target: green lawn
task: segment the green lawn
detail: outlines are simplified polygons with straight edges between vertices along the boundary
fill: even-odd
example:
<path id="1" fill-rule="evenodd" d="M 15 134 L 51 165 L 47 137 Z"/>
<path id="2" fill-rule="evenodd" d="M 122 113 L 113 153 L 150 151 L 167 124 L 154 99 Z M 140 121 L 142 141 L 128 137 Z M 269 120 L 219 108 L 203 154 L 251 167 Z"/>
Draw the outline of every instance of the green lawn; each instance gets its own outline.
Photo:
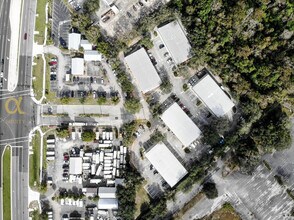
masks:
<path id="1" fill-rule="evenodd" d="M 36 131 L 36 132 L 33 138 L 32 137 L 32 142 L 31 142 L 33 150 L 33 153 L 34 154 L 30 155 L 29 162 L 29 184 L 31 188 L 37 190 L 38 185 L 39 187 L 40 179 L 40 147 L 41 137 L 39 131 Z"/>
<path id="2" fill-rule="evenodd" d="M 11 207 L 10 188 L 10 159 L 11 153 L 10 148 L 7 147 L 4 153 L 3 160 L 3 218 L 6 219 L 11 219 Z"/>
<path id="3" fill-rule="evenodd" d="M 36 14 L 37 14 L 35 26 L 35 30 L 39 32 L 39 34 L 36 34 L 35 37 L 35 41 L 39 44 L 43 44 L 44 42 L 45 35 L 46 17 L 45 9 L 47 1 L 48 0 L 37 0 L 37 9 Z"/>
<path id="4" fill-rule="evenodd" d="M 43 85 L 43 60 L 41 55 L 38 55 L 38 56 L 34 58 L 34 63 L 37 64 L 33 66 L 33 88 L 35 96 L 35 97 L 37 100 L 41 99 L 42 95 Z"/>

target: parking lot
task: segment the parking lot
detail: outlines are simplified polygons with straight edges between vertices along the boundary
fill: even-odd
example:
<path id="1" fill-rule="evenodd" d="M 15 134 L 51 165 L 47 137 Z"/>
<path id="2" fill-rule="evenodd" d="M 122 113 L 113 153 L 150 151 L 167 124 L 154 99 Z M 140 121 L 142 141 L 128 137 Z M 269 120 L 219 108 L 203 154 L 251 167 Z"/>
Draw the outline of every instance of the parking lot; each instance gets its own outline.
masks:
<path id="1" fill-rule="evenodd" d="M 54 45 L 58 47 L 60 44 L 64 47 L 66 47 L 68 43 L 68 29 L 69 31 L 71 20 L 70 22 L 71 17 L 69 12 L 67 8 L 64 4 L 62 0 L 53 0 L 52 15 L 52 37 L 54 41 Z"/>

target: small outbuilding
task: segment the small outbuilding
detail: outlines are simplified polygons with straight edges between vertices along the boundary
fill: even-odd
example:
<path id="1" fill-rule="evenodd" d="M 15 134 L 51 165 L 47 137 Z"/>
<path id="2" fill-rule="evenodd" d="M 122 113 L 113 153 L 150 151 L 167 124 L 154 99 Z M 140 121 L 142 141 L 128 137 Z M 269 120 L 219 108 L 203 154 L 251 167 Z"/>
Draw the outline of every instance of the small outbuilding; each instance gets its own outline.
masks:
<path id="1" fill-rule="evenodd" d="M 71 61 L 71 71 L 72 75 L 84 75 L 84 59 L 82 58 L 72 58 Z"/>
<path id="2" fill-rule="evenodd" d="M 68 38 L 68 49 L 71 50 L 79 50 L 81 39 L 81 34 L 77 33 L 69 33 Z"/>
<path id="3" fill-rule="evenodd" d="M 69 162 L 70 166 L 69 164 L 69 174 L 74 175 L 81 175 L 82 173 L 82 158 L 80 157 L 70 157 Z"/>

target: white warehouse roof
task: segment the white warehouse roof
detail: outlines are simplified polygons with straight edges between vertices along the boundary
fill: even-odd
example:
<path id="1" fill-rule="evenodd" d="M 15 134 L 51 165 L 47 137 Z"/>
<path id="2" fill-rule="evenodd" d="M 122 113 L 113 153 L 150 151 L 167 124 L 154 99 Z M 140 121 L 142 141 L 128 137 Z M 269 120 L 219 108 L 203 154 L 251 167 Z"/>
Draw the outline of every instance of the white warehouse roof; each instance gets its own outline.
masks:
<path id="1" fill-rule="evenodd" d="M 227 113 L 233 108 L 234 104 L 231 100 L 219 86 L 209 74 L 208 74 L 202 78 L 193 88 L 193 90 L 197 95 L 214 114 L 219 117 L 223 116 Z"/>
<path id="2" fill-rule="evenodd" d="M 81 40 L 80 45 L 84 50 L 92 50 L 92 44 L 87 40 Z"/>
<path id="3" fill-rule="evenodd" d="M 74 50 L 79 50 L 80 43 L 81 39 L 81 34 L 77 33 L 69 33 L 68 40 L 68 49 L 71 50 L 71 49 Z"/>
<path id="4" fill-rule="evenodd" d="M 98 51 L 94 50 L 85 50 L 84 53 L 84 60 L 87 61 L 100 61 L 102 60 L 102 56 Z"/>
<path id="5" fill-rule="evenodd" d="M 147 53 L 144 48 L 142 48 L 124 58 L 126 59 L 125 60 L 127 65 L 130 69 L 132 74 L 135 78 L 141 91 L 144 93 L 146 93 L 156 88 L 160 85 L 161 81 L 161 80 Z"/>
<path id="6" fill-rule="evenodd" d="M 71 61 L 71 73 L 74 75 L 83 75 L 84 73 L 84 59 L 82 58 L 72 58 Z"/>
<path id="7" fill-rule="evenodd" d="M 116 187 L 99 187 L 98 194 L 100 199 L 101 198 L 116 198 Z"/>
<path id="8" fill-rule="evenodd" d="M 201 132 L 200 130 L 195 124 L 188 116 L 180 107 L 177 103 L 173 103 L 162 115 L 161 118 L 164 122 L 171 130 L 177 137 L 182 143 L 184 146 L 188 146 L 195 140 L 200 136 Z"/>
<path id="9" fill-rule="evenodd" d="M 147 158 L 159 173 L 171 187 L 172 187 L 178 183 L 187 173 L 187 171 L 174 155 L 167 147 L 164 143 L 160 142 L 152 148 L 145 154 Z"/>
<path id="10" fill-rule="evenodd" d="M 118 209 L 118 200 L 116 199 L 108 199 L 100 198 L 98 202 L 98 209 L 106 210 L 113 209 Z"/>
<path id="11" fill-rule="evenodd" d="M 82 158 L 80 157 L 70 157 L 69 162 L 69 174 L 78 175 L 82 174 Z"/>
<path id="12" fill-rule="evenodd" d="M 186 36 L 184 31 L 181 27 L 178 21 L 173 21 L 163 26 L 158 28 L 158 32 L 161 39 L 167 48 L 167 49 L 171 55 L 176 64 L 179 64 L 189 59 L 190 55 L 191 46 Z"/>

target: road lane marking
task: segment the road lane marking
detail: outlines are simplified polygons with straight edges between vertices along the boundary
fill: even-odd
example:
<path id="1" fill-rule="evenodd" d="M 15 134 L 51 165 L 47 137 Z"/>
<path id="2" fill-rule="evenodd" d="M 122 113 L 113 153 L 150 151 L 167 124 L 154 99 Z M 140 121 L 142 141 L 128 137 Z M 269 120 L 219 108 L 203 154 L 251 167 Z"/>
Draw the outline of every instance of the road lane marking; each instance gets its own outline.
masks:
<path id="1" fill-rule="evenodd" d="M 17 113 L 23 115 L 21 114 L 25 114 L 25 112 L 21 110 L 20 104 L 21 106 L 22 97 L 20 97 L 17 99 L 13 97 L 8 99 L 7 99 L 5 103 L 5 109 L 8 114 L 15 114 Z M 11 110 L 9 107 L 10 102 L 14 102 L 16 107 L 15 109 Z"/>

